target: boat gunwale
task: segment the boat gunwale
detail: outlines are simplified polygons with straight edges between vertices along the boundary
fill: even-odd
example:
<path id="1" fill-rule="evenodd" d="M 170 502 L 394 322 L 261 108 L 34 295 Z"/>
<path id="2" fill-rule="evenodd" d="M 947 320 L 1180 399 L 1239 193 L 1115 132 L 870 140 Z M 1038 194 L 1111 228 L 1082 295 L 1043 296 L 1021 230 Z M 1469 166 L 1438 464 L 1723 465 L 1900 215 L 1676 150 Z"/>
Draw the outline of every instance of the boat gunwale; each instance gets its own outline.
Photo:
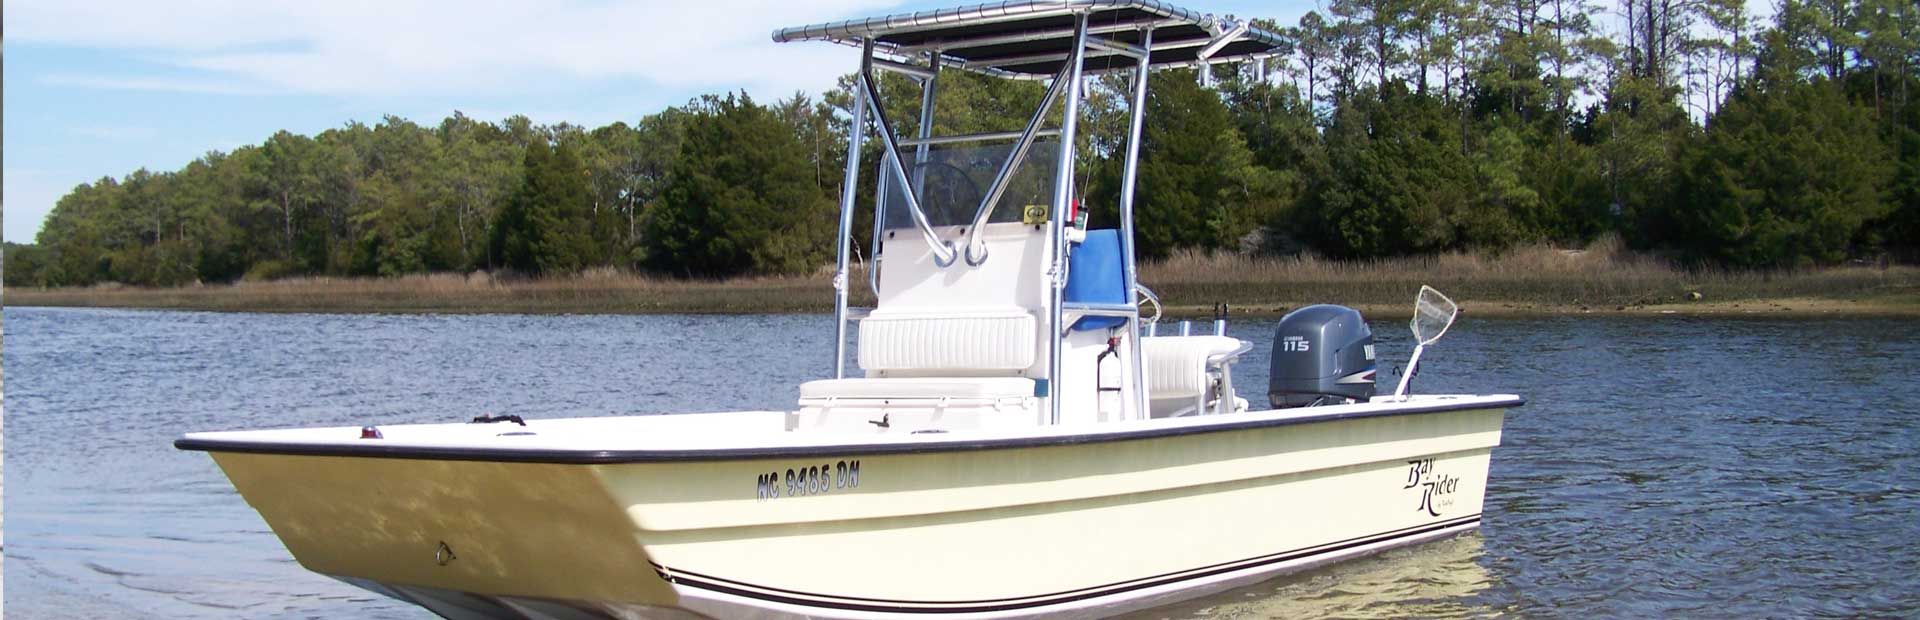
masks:
<path id="1" fill-rule="evenodd" d="M 1151 439 L 1357 419 L 1522 407 L 1527 399 L 1516 395 L 1486 395 L 1469 402 L 1436 403 L 1311 415 L 1256 419 L 1133 430 L 938 441 L 804 445 L 685 449 L 594 449 L 518 448 L 322 443 L 303 443 L 182 437 L 174 442 L 175 449 L 193 451 L 304 456 L 381 458 L 580 465 L 737 460 L 762 460 L 820 456 L 863 456 L 980 451 L 1080 445 Z M 1497 400 L 1478 400 L 1506 396 Z"/>

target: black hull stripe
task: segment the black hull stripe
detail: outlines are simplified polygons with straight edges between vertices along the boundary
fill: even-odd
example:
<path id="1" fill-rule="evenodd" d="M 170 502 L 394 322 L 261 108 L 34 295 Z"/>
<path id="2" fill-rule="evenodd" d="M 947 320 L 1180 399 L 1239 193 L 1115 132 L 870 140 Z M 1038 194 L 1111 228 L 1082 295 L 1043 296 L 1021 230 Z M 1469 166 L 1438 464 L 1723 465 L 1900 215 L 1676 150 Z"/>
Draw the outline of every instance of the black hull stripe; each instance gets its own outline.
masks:
<path id="1" fill-rule="evenodd" d="M 1480 514 L 1283 552 L 1119 582 L 1054 593 L 1014 598 L 967 601 L 907 601 L 826 595 L 781 589 L 734 581 L 655 565 L 656 570 L 665 579 L 676 584 L 761 600 L 795 605 L 859 611 L 909 613 L 963 613 L 1019 610 L 1075 602 L 1265 566 L 1340 552 L 1363 546 L 1418 536 L 1451 528 L 1479 524 Z"/>
<path id="2" fill-rule="evenodd" d="M 1498 410 L 1524 405 L 1525 399 L 1517 398 L 1469 403 L 1427 404 L 1383 409 L 1118 432 L 980 440 L 970 440 L 686 450 L 589 450 L 446 447 L 391 445 L 379 442 L 298 444 L 184 437 L 173 442 L 178 450 L 289 455 L 565 464 L 602 464 L 796 458 L 823 456 L 841 457 L 898 454 L 940 453 L 1090 444 L 1289 426 L 1343 420 L 1480 410 Z"/>

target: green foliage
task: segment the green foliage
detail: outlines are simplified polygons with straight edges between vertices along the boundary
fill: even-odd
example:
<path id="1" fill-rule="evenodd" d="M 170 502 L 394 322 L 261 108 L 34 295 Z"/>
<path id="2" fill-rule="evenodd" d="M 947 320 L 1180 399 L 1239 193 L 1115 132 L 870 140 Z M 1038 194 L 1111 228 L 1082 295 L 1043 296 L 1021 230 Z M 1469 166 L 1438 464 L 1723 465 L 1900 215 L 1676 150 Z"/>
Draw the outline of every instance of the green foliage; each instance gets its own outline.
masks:
<path id="1" fill-rule="evenodd" d="M 523 273 L 539 275 L 561 275 L 574 273 L 602 261 L 602 248 L 593 237 L 589 212 L 592 194 L 586 169 L 577 154 L 564 142 L 552 148 L 537 140 L 526 148 L 520 185 L 508 198 L 491 229 L 489 255 L 497 257 L 502 265 Z"/>
<path id="2" fill-rule="evenodd" d="M 46 284 L 42 279 L 46 270 L 47 256 L 45 249 L 36 245 L 7 243 L 0 250 L 0 259 L 4 264 L 4 285 L 10 287 L 38 287 Z"/>
<path id="3" fill-rule="evenodd" d="M 1865 224 L 1893 211 L 1885 193 L 1893 172 L 1887 147 L 1871 137 L 1876 133 L 1870 109 L 1851 103 L 1831 84 L 1817 82 L 1780 87 L 1770 92 L 1735 91 L 1701 144 L 1689 147 L 1683 158 L 1685 167 L 1677 184 L 1680 208 L 1672 216 L 1678 228 L 1689 231 L 1681 247 L 1691 256 L 1745 266 L 1767 266 L 1833 263 L 1848 257 Z"/>
<path id="4" fill-rule="evenodd" d="M 1330 174 L 1315 180 L 1304 205 L 1307 236 L 1324 252 L 1340 257 L 1373 257 L 1435 251 L 1452 247 L 1459 227 L 1469 235 L 1491 238 L 1506 234 L 1499 229 L 1507 225 L 1504 214 L 1473 208 L 1473 166 L 1461 152 L 1448 110 L 1434 97 L 1408 93 L 1395 84 L 1379 97 L 1356 97 L 1340 109 L 1326 135 Z"/>
<path id="5" fill-rule="evenodd" d="M 1920 259 L 1920 98 L 1909 101 L 1885 123 L 1886 140 L 1897 156 L 1894 177 L 1889 189 L 1894 211 L 1872 228 L 1880 230 L 1880 238 L 1890 249 L 1903 254 L 1910 260 Z"/>
<path id="6" fill-rule="evenodd" d="M 1193 71 L 1164 71 L 1152 78 L 1135 204 L 1141 255 L 1155 258 L 1183 250 L 1248 251 L 1264 235 L 1266 250 L 1305 249 L 1341 257 L 1378 257 L 1535 243 L 1580 244 L 1612 233 L 1637 248 L 1730 267 L 1825 264 L 1866 255 L 1920 259 L 1920 14 L 1910 0 L 1784 0 L 1762 25 L 1736 0 L 1686 2 L 1559 0 L 1337 0 L 1288 27 L 1262 21 L 1285 39 L 1276 57 L 1208 70 L 1217 87 L 1200 87 Z M 372 125 L 354 122 L 308 137 L 280 131 L 254 146 L 207 154 L 171 171 L 139 170 L 77 186 L 58 201 L 32 246 L 8 246 L 7 284 L 81 286 L 110 282 L 156 286 L 311 275 L 379 276 L 506 267 L 530 274 L 564 274 L 602 265 L 700 277 L 812 271 L 831 257 L 853 101 L 850 76 L 816 99 L 802 93 L 763 107 L 742 94 L 713 97 L 600 128 L 536 124 L 522 115 L 487 123 L 457 113 L 431 126 L 389 116 Z M 1087 80 L 1075 184 L 1097 226 L 1116 222 L 1132 89 L 1128 77 L 1109 73 Z M 938 79 L 935 135 L 1019 130 L 1044 94 L 1044 85 L 948 69 Z M 917 134 L 922 88 L 903 76 L 882 72 L 876 89 L 900 135 Z M 854 238 L 870 229 L 880 141 L 869 139 L 860 152 Z"/>
<path id="7" fill-rule="evenodd" d="M 1519 133 L 1509 127 L 1498 126 L 1487 134 L 1485 148 L 1473 159 L 1474 181 L 1478 183 L 1479 195 L 1458 225 L 1461 241 L 1467 245 L 1499 250 L 1507 248 L 1527 239 L 1538 238 L 1547 218 L 1544 202 L 1539 191 L 1523 178 L 1529 148 L 1523 142 Z"/>
<path id="8" fill-rule="evenodd" d="M 1537 236 L 1562 246 L 1583 246 L 1616 227 L 1600 157 L 1595 148 L 1568 138 L 1549 138 L 1546 145 L 1526 150 L 1521 178 L 1539 195 L 1541 203 L 1528 224 Z"/>
<path id="9" fill-rule="evenodd" d="M 1272 81 L 1268 75 L 1257 71 L 1222 83 L 1222 96 L 1252 157 L 1245 177 L 1259 182 L 1249 185 L 1247 194 L 1254 205 L 1250 213 L 1266 231 L 1294 232 L 1299 216 L 1296 206 L 1304 199 L 1309 179 L 1325 177 L 1328 173 L 1326 155 L 1312 107 L 1294 86 Z M 1273 250 L 1286 248 L 1280 239 L 1264 239 L 1264 247 L 1245 247 L 1241 249 Z"/>
<path id="10" fill-rule="evenodd" d="M 649 264 L 657 269 L 686 276 L 719 277 L 755 273 L 801 273 L 823 262 L 835 224 L 831 203 L 814 180 L 813 166 L 805 157 L 792 130 L 770 110 L 744 95 L 707 99 L 701 109 L 686 120 L 684 142 L 659 205 L 649 221 L 646 237 Z"/>
<path id="11" fill-rule="evenodd" d="M 1593 122 L 1599 160 L 1609 200 L 1619 210 L 1623 237 L 1632 245 L 1643 248 L 1673 247 L 1675 236 L 1683 233 L 1672 220 L 1673 207 L 1671 190 L 1680 146 L 1694 139 L 1697 132 L 1678 105 L 1668 102 L 1674 93 L 1648 80 L 1628 78 L 1614 84 L 1605 108 Z"/>
<path id="12" fill-rule="evenodd" d="M 1135 207 L 1137 250 L 1142 257 L 1161 258 L 1180 248 L 1236 249 L 1242 237 L 1264 222 L 1281 199 L 1278 188 L 1285 182 L 1270 170 L 1257 165 L 1228 108 L 1217 93 L 1199 87 L 1193 71 L 1161 71 L 1150 78 Z M 1090 199 L 1090 217 L 1113 223 L 1118 201 L 1117 164 L 1102 171 L 1110 180 L 1100 184 Z"/>
<path id="13" fill-rule="evenodd" d="M 367 180 L 364 188 L 370 203 L 381 206 L 368 209 L 354 215 L 352 223 L 358 231 L 358 242 L 353 254 L 352 273 L 389 277 L 428 270 L 430 264 L 444 267 L 447 262 L 434 245 L 432 212 L 419 204 L 419 195 L 396 183 L 387 174 L 377 174 Z"/>
<path id="14" fill-rule="evenodd" d="M 261 148 L 261 157 L 255 159 L 250 178 L 256 198 L 253 204 L 254 210 L 278 213 L 282 232 L 279 256 L 284 259 L 292 258 L 296 251 L 295 221 L 306 219 L 307 211 L 322 199 L 321 167 L 329 163 L 322 161 L 329 153 L 321 150 L 311 138 L 292 134 L 283 130 L 268 139 Z"/>

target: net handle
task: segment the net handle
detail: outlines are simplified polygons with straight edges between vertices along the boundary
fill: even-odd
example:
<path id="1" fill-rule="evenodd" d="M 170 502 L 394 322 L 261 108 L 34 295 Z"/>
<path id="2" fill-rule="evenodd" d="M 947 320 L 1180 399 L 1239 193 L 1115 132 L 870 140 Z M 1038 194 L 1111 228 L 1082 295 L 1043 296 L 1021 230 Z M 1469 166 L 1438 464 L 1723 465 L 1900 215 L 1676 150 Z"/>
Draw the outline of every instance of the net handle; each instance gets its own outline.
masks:
<path id="1" fill-rule="evenodd" d="M 1442 337 L 1457 317 L 1459 307 L 1449 298 L 1436 289 L 1423 284 L 1417 297 L 1414 315 L 1410 322 L 1410 329 L 1416 339 L 1417 344 L 1399 381 L 1394 397 L 1399 400 L 1405 400 L 1411 378 L 1416 374 L 1419 361 L 1426 347 Z M 1445 319 L 1438 330 L 1430 337 L 1422 338 L 1421 317 L 1430 314 L 1436 317 L 1444 315 Z"/>

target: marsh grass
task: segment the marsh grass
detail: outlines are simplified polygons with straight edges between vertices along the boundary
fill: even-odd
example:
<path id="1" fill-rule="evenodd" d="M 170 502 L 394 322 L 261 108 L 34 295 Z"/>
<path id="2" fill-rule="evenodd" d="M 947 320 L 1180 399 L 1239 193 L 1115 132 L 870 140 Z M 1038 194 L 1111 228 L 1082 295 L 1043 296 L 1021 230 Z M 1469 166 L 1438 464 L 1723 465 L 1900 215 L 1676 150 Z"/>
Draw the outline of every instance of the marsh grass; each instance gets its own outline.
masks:
<path id="1" fill-rule="evenodd" d="M 726 280 L 681 280 L 601 269 L 563 278 L 538 279 L 494 277 L 480 271 L 472 274 L 424 274 L 387 278 L 350 278 L 308 277 L 259 282 L 155 289 L 109 286 L 74 289 L 9 289 L 8 303 L 26 305 L 165 308 L 225 311 L 303 312 L 478 313 L 537 313 L 808 312 L 831 308 L 831 278 L 826 276 L 757 277 Z"/>
<path id="2" fill-rule="evenodd" d="M 1314 257 L 1252 258 L 1236 255 L 1181 254 L 1163 262 L 1142 264 L 1140 278 L 1167 299 L 1206 303 L 1225 301 L 1250 305 L 1252 311 L 1283 311 L 1289 307 L 1332 300 L 1349 305 L 1407 307 L 1422 284 L 1434 286 L 1468 307 L 1524 313 L 1705 305 L 1719 308 L 1741 303 L 1818 300 L 1884 308 L 1920 304 L 1920 268 L 1901 266 L 1851 266 L 1798 270 L 1742 271 L 1684 269 L 1656 257 L 1625 251 L 1616 240 L 1606 239 L 1580 251 L 1541 246 L 1523 247 L 1498 255 L 1466 253 L 1366 261 L 1330 261 Z"/>
<path id="3" fill-rule="evenodd" d="M 1159 293 L 1173 315 L 1205 314 L 1214 302 L 1227 302 L 1243 313 L 1278 313 L 1312 303 L 1344 303 L 1384 317 L 1408 312 L 1418 287 L 1427 283 L 1451 295 L 1469 312 L 1523 314 L 1674 309 L 1700 311 L 1806 310 L 1920 314 L 1920 268 L 1904 266 L 1852 266 L 1820 269 L 1743 272 L 1682 269 L 1655 257 L 1624 251 L 1616 241 L 1604 240 L 1582 251 L 1528 246 L 1497 255 L 1465 253 L 1371 261 L 1332 261 L 1309 256 L 1283 258 L 1191 253 L 1140 265 L 1140 279 Z M 685 281 L 601 268 L 565 278 L 535 279 L 494 277 L 484 273 L 415 275 L 392 278 L 297 278 L 262 282 L 152 289 L 108 285 L 79 289 L 9 289 L 5 301 L 14 305 L 86 306 L 282 312 L 501 313 L 671 313 L 824 312 L 832 309 L 831 269 L 809 275 Z M 863 268 L 850 273 L 854 305 L 871 305 Z"/>

